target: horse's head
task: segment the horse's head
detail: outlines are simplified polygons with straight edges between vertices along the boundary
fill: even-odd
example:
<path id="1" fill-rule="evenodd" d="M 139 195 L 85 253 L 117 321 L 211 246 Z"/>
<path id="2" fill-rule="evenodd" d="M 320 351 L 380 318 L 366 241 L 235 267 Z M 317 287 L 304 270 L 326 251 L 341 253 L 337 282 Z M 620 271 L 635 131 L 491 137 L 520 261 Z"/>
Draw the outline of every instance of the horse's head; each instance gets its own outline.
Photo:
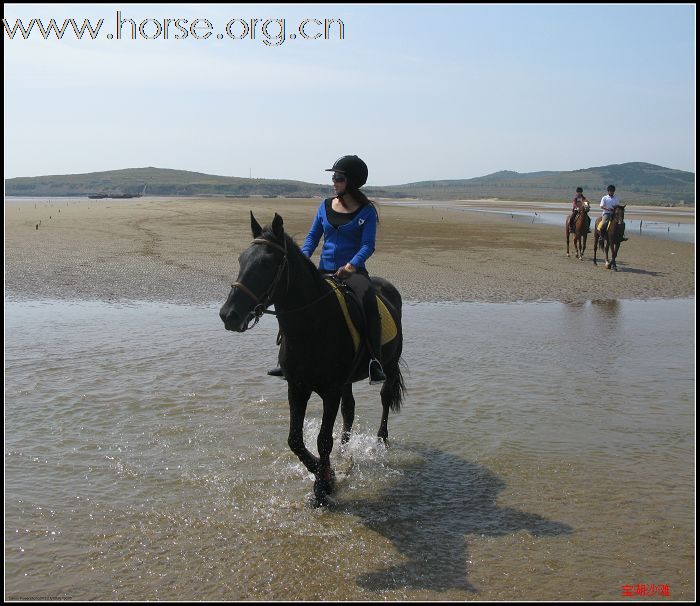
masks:
<path id="1" fill-rule="evenodd" d="M 275 213 L 272 224 L 264 229 L 258 224 L 251 210 L 251 227 L 253 238 L 252 244 L 239 256 L 239 272 L 226 301 L 220 310 L 219 314 L 227 330 L 243 332 L 249 328 L 251 321 L 257 322 L 266 308 L 270 305 L 287 266 L 287 249 L 282 217 Z"/>
<path id="2" fill-rule="evenodd" d="M 624 223 L 625 205 L 617 205 L 614 209 L 613 215 L 613 219 L 614 219 L 616 223 Z"/>

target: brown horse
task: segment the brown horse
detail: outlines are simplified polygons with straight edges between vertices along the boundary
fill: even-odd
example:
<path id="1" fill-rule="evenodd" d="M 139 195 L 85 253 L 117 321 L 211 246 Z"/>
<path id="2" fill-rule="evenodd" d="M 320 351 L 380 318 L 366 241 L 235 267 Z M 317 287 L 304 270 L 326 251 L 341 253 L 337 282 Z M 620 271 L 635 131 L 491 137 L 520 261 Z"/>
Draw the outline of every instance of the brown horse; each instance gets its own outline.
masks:
<path id="1" fill-rule="evenodd" d="M 614 208 L 612 217 L 610 217 L 608 226 L 605 234 L 600 234 L 600 228 L 603 217 L 597 218 L 595 226 L 594 262 L 597 266 L 597 258 L 596 254 L 598 246 L 605 251 L 606 263 L 606 268 L 617 271 L 616 260 L 620 245 L 624 239 L 624 228 L 625 230 L 624 217 L 625 205 L 619 205 Z M 610 260 L 609 258 L 609 250 L 612 249 Z"/>
<path id="2" fill-rule="evenodd" d="M 586 202 L 579 211 L 576 216 L 573 228 L 574 238 L 573 243 L 577 259 L 583 260 L 583 255 L 585 251 L 588 231 L 590 226 L 590 219 L 588 214 L 590 207 Z M 570 257 L 570 234 L 571 232 L 570 217 L 567 217 L 565 224 L 567 251 L 567 257 Z"/>

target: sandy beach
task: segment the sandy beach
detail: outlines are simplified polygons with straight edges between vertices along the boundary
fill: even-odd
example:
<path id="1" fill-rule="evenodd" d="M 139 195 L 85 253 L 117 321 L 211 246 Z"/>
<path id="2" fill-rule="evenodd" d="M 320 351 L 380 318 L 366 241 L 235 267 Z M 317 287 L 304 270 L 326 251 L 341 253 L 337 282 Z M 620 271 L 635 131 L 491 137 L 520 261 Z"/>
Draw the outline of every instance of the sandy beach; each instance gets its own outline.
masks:
<path id="1" fill-rule="evenodd" d="M 5 293 L 7 298 L 90 299 L 109 301 L 146 300 L 179 303 L 223 302 L 238 270 L 237 258 L 250 242 L 249 211 L 253 210 L 261 225 L 270 222 L 275 212 L 283 216 L 286 230 L 301 244 L 311 223 L 318 200 L 207 198 L 143 198 L 127 200 L 56 199 L 51 201 L 5 200 Z M 589 236 L 584 261 L 577 261 L 574 254 L 567 258 L 563 227 L 516 222 L 509 215 L 494 215 L 468 210 L 469 202 L 454 203 L 463 209 L 380 204 L 380 222 L 376 251 L 368 265 L 370 273 L 388 278 L 399 288 L 405 300 L 508 302 L 515 301 L 551 301 L 580 302 L 590 300 L 672 298 L 695 296 L 695 244 L 638 235 L 628 229 L 630 240 L 622 245 L 618 258 L 618 272 L 606 270 L 603 264 L 593 265 L 593 236 Z M 653 214 L 658 220 L 694 222 L 694 216 L 671 208 L 627 207 L 627 219 Z M 558 208 L 513 201 L 491 201 L 488 205 L 501 208 L 538 209 Z"/>

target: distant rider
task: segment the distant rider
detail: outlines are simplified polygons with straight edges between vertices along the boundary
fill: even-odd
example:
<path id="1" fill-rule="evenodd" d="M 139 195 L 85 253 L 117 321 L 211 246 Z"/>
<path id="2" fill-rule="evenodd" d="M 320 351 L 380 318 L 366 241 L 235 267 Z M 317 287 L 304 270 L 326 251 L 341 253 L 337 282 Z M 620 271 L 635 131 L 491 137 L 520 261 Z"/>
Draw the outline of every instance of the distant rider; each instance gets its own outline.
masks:
<path id="1" fill-rule="evenodd" d="M 569 220 L 569 230 L 574 233 L 575 229 L 575 224 L 578 213 L 585 210 L 586 212 L 590 207 L 589 202 L 583 194 L 583 187 L 577 187 L 575 196 L 572 202 L 572 211 Z M 588 225 L 586 227 L 588 230 Z"/>
<path id="2" fill-rule="evenodd" d="M 607 188 L 607 194 L 601 199 L 600 206 L 603 210 L 601 224 L 599 229 L 601 236 L 605 234 L 609 222 L 614 212 L 615 207 L 620 204 L 620 200 L 615 194 L 616 189 L 614 185 L 609 185 Z M 622 238 L 623 241 L 629 240 L 626 238 Z"/>

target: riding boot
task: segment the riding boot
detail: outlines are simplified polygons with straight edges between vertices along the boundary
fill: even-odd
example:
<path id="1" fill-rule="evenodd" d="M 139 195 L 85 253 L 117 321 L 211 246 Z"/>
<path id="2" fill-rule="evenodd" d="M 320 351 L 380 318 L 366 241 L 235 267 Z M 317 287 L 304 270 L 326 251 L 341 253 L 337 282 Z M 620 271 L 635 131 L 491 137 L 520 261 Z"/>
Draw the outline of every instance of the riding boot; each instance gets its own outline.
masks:
<path id="1" fill-rule="evenodd" d="M 368 345 L 370 350 L 369 379 L 371 385 L 383 383 L 387 379 L 381 364 L 381 321 L 379 317 L 378 308 L 374 310 L 367 310 L 366 316 Z"/>
<path id="2" fill-rule="evenodd" d="M 277 366 L 276 368 L 271 369 L 266 373 L 270 376 L 273 376 L 282 378 L 286 380 L 286 378 L 281 367 Z M 282 335 L 281 331 L 279 331 L 276 338 L 276 345 L 280 345 L 282 341 Z"/>

